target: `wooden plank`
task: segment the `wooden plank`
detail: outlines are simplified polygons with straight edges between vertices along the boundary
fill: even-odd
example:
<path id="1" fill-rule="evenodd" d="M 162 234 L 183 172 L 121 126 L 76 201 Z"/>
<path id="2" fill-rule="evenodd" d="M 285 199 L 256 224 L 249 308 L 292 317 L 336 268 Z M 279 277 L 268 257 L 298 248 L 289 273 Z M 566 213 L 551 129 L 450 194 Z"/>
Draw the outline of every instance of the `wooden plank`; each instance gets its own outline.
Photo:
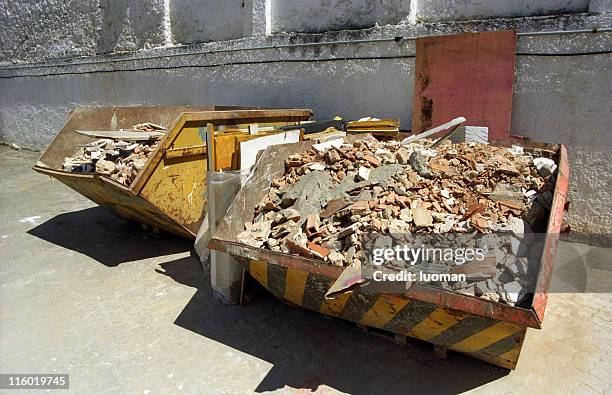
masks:
<path id="1" fill-rule="evenodd" d="M 160 132 L 151 132 L 129 131 L 91 131 L 75 130 L 76 133 L 90 137 L 101 138 L 108 138 L 127 141 L 159 140 L 165 133 Z"/>
<path id="2" fill-rule="evenodd" d="M 373 120 L 365 121 L 351 121 L 347 123 L 347 127 L 350 128 L 352 127 L 361 128 L 371 127 L 378 128 L 382 126 L 386 126 L 390 127 L 399 128 L 400 124 L 399 120 L 395 119 L 383 119 L 375 121 Z"/>
<path id="3" fill-rule="evenodd" d="M 516 33 L 511 30 L 421 38 L 417 39 L 416 48 L 415 89 L 414 95 L 412 133 L 418 133 L 454 118 L 462 116 L 467 119 L 466 125 L 489 127 L 489 140 L 509 138 L 511 115 L 516 46 Z"/>
<path id="4" fill-rule="evenodd" d="M 347 130 L 348 135 L 349 134 L 364 134 L 369 133 L 381 135 L 388 135 L 395 136 L 399 134 L 399 130 L 395 129 L 396 130 L 375 129 L 351 129 Z"/>

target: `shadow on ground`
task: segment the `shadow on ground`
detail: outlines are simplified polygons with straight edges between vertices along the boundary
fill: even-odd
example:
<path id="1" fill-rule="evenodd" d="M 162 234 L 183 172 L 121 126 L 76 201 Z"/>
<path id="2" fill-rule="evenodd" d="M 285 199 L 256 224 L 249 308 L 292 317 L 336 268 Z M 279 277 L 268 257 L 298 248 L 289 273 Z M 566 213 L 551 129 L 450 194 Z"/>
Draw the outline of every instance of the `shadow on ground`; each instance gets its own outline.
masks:
<path id="1" fill-rule="evenodd" d="M 388 393 L 457 393 L 478 387 L 507 375 L 509 371 L 460 354 L 451 354 L 448 360 L 436 359 L 431 346 L 425 343 L 410 342 L 404 346 L 364 333 L 353 324 L 339 320 L 332 320 L 317 313 L 287 306 L 278 301 L 268 294 L 245 306 L 224 305 L 213 298 L 209 282 L 204 274 L 197 258 L 192 257 L 164 263 L 160 272 L 183 284 L 197 288 L 197 292 L 175 321 L 176 325 L 273 364 L 272 368 L 254 391 L 261 392 L 285 388 L 315 390 L 322 385 L 353 394 Z"/>
<path id="2" fill-rule="evenodd" d="M 86 255 L 107 266 L 113 267 L 123 263 L 188 251 L 192 248 L 193 242 L 180 237 L 164 233 L 158 239 L 147 233 L 137 224 L 125 221 L 119 218 L 105 209 L 99 206 L 58 215 L 27 232 L 29 234 L 57 245 Z"/>
<path id="3" fill-rule="evenodd" d="M 448 360 L 437 360 L 430 345 L 416 342 L 401 346 L 363 332 L 350 323 L 329 319 L 317 313 L 286 306 L 266 293 L 246 306 L 226 306 L 213 298 L 209 280 L 193 251 L 191 256 L 163 263 L 157 273 L 169 276 L 177 282 L 197 289 L 196 293 L 176 319 L 176 325 L 215 341 L 273 364 L 272 368 L 254 391 L 261 392 L 285 388 L 317 390 L 322 385 L 353 394 L 422 392 L 457 393 L 478 387 L 507 375 L 508 371 L 459 354 L 452 354 Z M 137 225 L 122 220 L 99 206 L 59 215 L 32 229 L 28 233 L 64 248 L 82 253 L 109 267 L 113 267 L 122 263 L 187 251 L 192 248 L 192 241 L 165 234 L 158 239 L 148 235 Z"/>

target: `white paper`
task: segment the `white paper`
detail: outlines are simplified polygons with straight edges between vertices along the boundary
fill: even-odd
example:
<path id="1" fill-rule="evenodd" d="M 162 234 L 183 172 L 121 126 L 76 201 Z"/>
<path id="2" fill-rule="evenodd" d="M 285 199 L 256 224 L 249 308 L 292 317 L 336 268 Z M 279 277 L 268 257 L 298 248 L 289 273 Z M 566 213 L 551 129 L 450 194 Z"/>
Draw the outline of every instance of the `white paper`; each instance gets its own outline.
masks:
<path id="1" fill-rule="evenodd" d="M 249 170 L 256 162 L 257 155 L 259 151 L 263 150 L 269 146 L 291 143 L 299 142 L 300 134 L 300 130 L 293 130 L 285 132 L 256 138 L 240 143 L 241 170 Z"/>

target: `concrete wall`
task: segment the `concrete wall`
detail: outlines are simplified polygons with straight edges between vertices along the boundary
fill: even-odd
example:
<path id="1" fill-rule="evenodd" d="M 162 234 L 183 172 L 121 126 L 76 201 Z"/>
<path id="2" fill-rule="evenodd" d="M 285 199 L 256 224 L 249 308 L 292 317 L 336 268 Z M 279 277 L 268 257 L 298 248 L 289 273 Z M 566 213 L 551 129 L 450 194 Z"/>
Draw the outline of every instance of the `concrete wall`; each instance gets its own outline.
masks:
<path id="1" fill-rule="evenodd" d="M 591 11 L 596 12 L 610 11 L 610 0 L 464 0 L 459 2 L 444 0 L 179 0 L 0 0 L 0 64 L 26 63 L 162 47 L 174 44 L 189 44 L 232 39 L 283 32 L 300 32 L 313 33 L 334 30 L 369 28 L 378 25 L 399 24 L 489 18 L 548 15 Z"/>
<path id="2" fill-rule="evenodd" d="M 512 131 L 536 140 L 567 144 L 571 158 L 571 192 L 572 208 L 568 217 L 575 233 L 592 242 L 612 244 L 608 230 L 612 224 L 611 163 L 612 142 L 609 138 L 609 88 L 612 78 L 609 66 L 612 49 L 612 34 L 608 32 L 532 35 L 542 31 L 612 28 L 612 15 L 607 13 L 425 24 L 407 22 L 365 30 L 336 31 L 319 34 L 269 34 L 273 25 L 273 0 L 257 0 L 233 3 L 227 8 L 236 25 L 216 32 L 195 29 L 213 15 L 177 2 L 147 0 L 151 9 L 147 12 L 128 1 L 126 7 L 94 10 L 93 3 L 78 2 L 90 15 L 82 20 L 68 14 L 62 20 L 74 29 L 74 35 L 63 35 L 60 20 L 36 26 L 42 10 L 33 3 L 24 3 L 30 23 L 16 22 L 17 8 L 0 2 L 5 30 L 0 32 L 4 61 L 36 60 L 104 52 L 112 48 L 168 44 L 168 28 L 177 33 L 177 12 L 180 8 L 193 28 L 184 30 L 175 40 L 204 41 L 215 38 L 210 34 L 251 37 L 186 46 L 174 46 L 127 53 L 66 60 L 51 60 L 35 65 L 0 66 L 0 140 L 43 150 L 61 127 L 72 107 L 86 105 L 188 105 L 211 104 L 304 107 L 312 108 L 319 120 L 337 115 L 352 118 L 366 115 L 399 118 L 404 127 L 411 127 L 414 76 L 414 40 L 399 44 L 392 40 L 398 36 L 412 37 L 513 28 L 523 34 L 518 41 Z M 135 15 L 150 15 L 155 11 L 164 15 L 159 36 L 132 26 L 144 24 Z M 307 43 L 390 38 L 384 42 L 314 45 Z M 115 34 L 98 30 L 104 24 L 116 27 Z M 94 31 L 96 39 L 92 40 L 82 31 Z M 169 9 L 175 9 L 173 20 Z M 55 47 L 65 52 L 51 51 Z"/>
<path id="3" fill-rule="evenodd" d="M 565 144 L 569 150 L 571 182 L 569 199 L 571 203 L 567 218 L 578 238 L 591 242 L 611 245 L 612 213 L 612 162 L 609 157 L 612 152 L 612 141 L 610 137 L 610 87 L 612 83 L 612 72 L 609 67 L 612 57 L 609 53 L 594 55 L 549 57 L 535 56 L 520 57 L 516 67 L 515 93 L 513 103 L 512 132 L 530 137 L 532 140 Z"/>
<path id="4" fill-rule="evenodd" d="M 172 0 L 170 7 L 171 22 L 173 38 L 176 43 L 193 43 L 235 39 L 251 34 L 245 28 L 249 23 L 251 16 L 251 3 L 244 0 L 210 0 L 203 2 L 188 0 Z"/>
<path id="5" fill-rule="evenodd" d="M 396 24 L 409 16 L 411 0 L 272 0 L 271 6 L 272 26 L 272 32 L 322 32 L 331 30 L 358 29 L 371 27 L 378 23 L 379 25 Z"/>
<path id="6" fill-rule="evenodd" d="M 164 45 L 163 14 L 163 0 L 30 0 L 28 1 L 0 1 L 0 46 L 1 50 L 0 63 L 38 62 L 46 60 L 103 54 L 118 51 L 131 51 Z"/>
<path id="7" fill-rule="evenodd" d="M 439 0 L 418 0 L 414 11 L 416 22 L 430 22 L 456 20 L 481 19 L 503 17 L 513 17 L 547 15 L 580 12 L 586 12 L 589 7 L 589 0 L 495 0 L 473 1 Z"/>

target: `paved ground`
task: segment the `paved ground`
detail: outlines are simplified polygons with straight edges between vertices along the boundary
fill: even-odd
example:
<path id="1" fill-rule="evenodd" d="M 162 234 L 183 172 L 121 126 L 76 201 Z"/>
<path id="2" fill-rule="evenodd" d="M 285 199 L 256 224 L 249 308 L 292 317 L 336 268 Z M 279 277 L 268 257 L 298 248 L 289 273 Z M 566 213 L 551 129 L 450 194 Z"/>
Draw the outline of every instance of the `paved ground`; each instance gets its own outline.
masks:
<path id="1" fill-rule="evenodd" d="M 611 393 L 612 371 L 609 354 L 612 350 L 612 295 L 600 292 L 612 290 L 610 279 L 612 250 L 561 242 L 552 286 L 558 289 L 588 290 L 592 293 L 551 293 L 543 330 L 529 330 L 518 367 L 513 373 L 455 353 L 447 360 L 436 360 L 429 345 L 417 343 L 399 346 L 380 338 L 368 336 L 347 323 L 328 320 L 320 315 L 288 307 L 267 296 L 247 306 L 224 306 L 213 299 L 208 281 L 188 241 L 170 236 L 152 238 L 135 225 L 124 222 L 55 181 L 29 170 L 38 155 L 0 147 L 0 364 L 0 373 L 69 373 L 73 393 L 239 393 L 318 390 L 322 392 L 377 393 L 454 393 L 470 391 L 481 393 Z"/>

